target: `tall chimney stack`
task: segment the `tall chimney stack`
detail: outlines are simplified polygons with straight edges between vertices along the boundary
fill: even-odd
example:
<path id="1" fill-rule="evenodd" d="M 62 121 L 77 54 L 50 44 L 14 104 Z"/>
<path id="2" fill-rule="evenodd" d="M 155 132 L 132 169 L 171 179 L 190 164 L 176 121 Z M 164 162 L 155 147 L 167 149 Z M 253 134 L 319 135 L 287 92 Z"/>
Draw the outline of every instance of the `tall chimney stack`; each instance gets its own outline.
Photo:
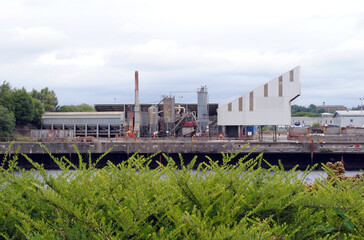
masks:
<path id="1" fill-rule="evenodd" d="M 135 132 L 137 137 L 140 137 L 140 112 L 139 95 L 139 84 L 138 71 L 135 71 L 135 101 L 134 110 L 135 116 L 134 121 L 135 119 L 134 126 L 134 132 Z"/>

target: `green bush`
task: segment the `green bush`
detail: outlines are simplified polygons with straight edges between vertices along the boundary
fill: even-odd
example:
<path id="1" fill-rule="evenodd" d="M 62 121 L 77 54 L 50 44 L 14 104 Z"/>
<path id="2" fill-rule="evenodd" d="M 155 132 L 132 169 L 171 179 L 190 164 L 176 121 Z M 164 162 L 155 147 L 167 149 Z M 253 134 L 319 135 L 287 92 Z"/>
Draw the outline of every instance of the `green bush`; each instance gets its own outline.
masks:
<path id="1" fill-rule="evenodd" d="M 116 165 L 109 162 L 107 167 L 100 169 L 95 168 L 99 160 L 92 163 L 91 158 L 86 161 L 79 155 L 80 162 L 77 167 L 65 157 L 53 159 L 62 170 L 56 177 L 28 158 L 36 170 L 25 170 L 17 167 L 17 155 L 10 159 L 6 156 L 0 170 L 0 234 L 5 239 L 339 239 L 364 239 L 364 186 L 363 179 L 341 181 L 324 165 L 324 169 L 333 176 L 329 182 L 317 181 L 314 186 L 307 187 L 304 179 L 313 168 L 307 169 L 301 178 L 295 170 L 285 171 L 282 166 L 272 166 L 268 169 L 261 168 L 262 156 L 252 159 L 247 156 L 239 160 L 239 164 L 233 165 L 228 164 L 237 154 L 223 155 L 223 162 L 218 162 L 208 158 L 208 163 L 196 164 L 196 159 L 185 165 L 181 156 L 178 162 L 165 156 L 168 163 L 166 166 L 160 164 L 156 169 L 150 169 L 151 158 L 136 155 Z"/>

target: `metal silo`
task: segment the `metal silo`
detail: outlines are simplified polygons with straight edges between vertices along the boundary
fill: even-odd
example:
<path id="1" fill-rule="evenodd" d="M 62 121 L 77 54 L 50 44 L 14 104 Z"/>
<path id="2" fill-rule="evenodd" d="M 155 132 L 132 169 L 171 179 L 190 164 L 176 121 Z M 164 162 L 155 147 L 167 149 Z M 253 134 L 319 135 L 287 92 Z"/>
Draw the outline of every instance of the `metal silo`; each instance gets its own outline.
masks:
<path id="1" fill-rule="evenodd" d="M 158 131 L 158 108 L 154 105 L 148 108 L 148 119 L 149 129 L 150 135 L 153 135 L 154 132 Z"/>
<path id="2" fill-rule="evenodd" d="M 163 110 L 163 119 L 165 127 L 166 136 L 173 135 L 173 133 L 171 132 L 174 128 L 175 120 L 175 108 L 174 110 L 175 104 L 175 98 L 173 97 L 166 97 L 165 99 L 164 97 Z"/>
<path id="3" fill-rule="evenodd" d="M 197 114 L 198 120 L 199 129 L 201 133 L 205 133 L 207 125 L 208 125 L 208 92 L 206 86 L 202 86 L 197 92 L 198 102 Z"/>

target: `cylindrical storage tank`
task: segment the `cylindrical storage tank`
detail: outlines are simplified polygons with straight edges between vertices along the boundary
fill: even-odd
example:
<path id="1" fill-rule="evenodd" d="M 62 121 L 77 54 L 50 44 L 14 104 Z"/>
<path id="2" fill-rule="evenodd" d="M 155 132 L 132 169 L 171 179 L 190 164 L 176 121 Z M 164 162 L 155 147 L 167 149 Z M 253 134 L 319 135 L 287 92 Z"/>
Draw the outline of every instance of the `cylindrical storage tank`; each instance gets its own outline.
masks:
<path id="1" fill-rule="evenodd" d="M 157 131 L 158 123 L 158 108 L 154 105 L 148 108 L 148 118 L 149 130 L 151 135 L 155 132 Z"/>
<path id="2" fill-rule="evenodd" d="M 148 124 L 151 125 L 157 125 L 158 123 L 158 109 L 157 107 L 153 105 L 154 106 L 149 107 L 148 110 Z"/>
<path id="3" fill-rule="evenodd" d="M 174 128 L 175 118 L 175 108 L 174 110 L 175 104 L 175 98 L 173 97 L 167 97 L 164 99 L 163 108 L 163 117 L 165 128 L 166 134 L 167 136 L 171 135 L 175 134 L 171 132 Z"/>
<path id="4" fill-rule="evenodd" d="M 204 86 L 203 86 L 198 90 L 197 94 L 198 98 L 197 115 L 199 125 L 202 133 L 203 133 L 206 131 L 206 127 L 208 124 L 208 95 L 207 88 Z"/>
<path id="5" fill-rule="evenodd" d="M 174 123 L 175 119 L 175 109 L 174 111 L 175 103 L 175 98 L 173 97 L 166 97 L 164 100 L 163 110 L 164 110 L 163 114 L 164 118 L 164 122 L 167 123 Z"/>

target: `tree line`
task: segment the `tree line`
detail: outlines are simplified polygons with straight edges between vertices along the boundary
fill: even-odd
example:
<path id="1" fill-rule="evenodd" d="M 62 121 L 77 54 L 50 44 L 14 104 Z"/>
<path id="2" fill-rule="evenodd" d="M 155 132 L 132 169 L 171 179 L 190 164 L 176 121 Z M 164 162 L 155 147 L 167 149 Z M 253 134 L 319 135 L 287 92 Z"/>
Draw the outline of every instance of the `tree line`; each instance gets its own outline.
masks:
<path id="1" fill-rule="evenodd" d="M 0 138 L 8 137 L 12 137 L 16 126 L 24 126 L 31 125 L 40 127 L 42 115 L 46 112 L 82 112 L 95 111 L 93 107 L 87 104 L 59 106 L 57 97 L 54 91 L 49 89 L 46 87 L 38 91 L 34 89 L 30 92 L 27 92 L 25 88 L 17 89 L 12 87 L 8 82 L 4 81 L 0 87 Z"/>
<path id="2" fill-rule="evenodd" d="M 304 116 L 311 117 L 320 117 L 323 112 L 324 114 L 325 110 L 323 109 L 317 109 L 316 105 L 312 104 L 310 104 L 309 107 L 307 107 L 296 105 L 292 105 L 291 108 L 291 116 L 294 117 L 300 117 Z"/>

